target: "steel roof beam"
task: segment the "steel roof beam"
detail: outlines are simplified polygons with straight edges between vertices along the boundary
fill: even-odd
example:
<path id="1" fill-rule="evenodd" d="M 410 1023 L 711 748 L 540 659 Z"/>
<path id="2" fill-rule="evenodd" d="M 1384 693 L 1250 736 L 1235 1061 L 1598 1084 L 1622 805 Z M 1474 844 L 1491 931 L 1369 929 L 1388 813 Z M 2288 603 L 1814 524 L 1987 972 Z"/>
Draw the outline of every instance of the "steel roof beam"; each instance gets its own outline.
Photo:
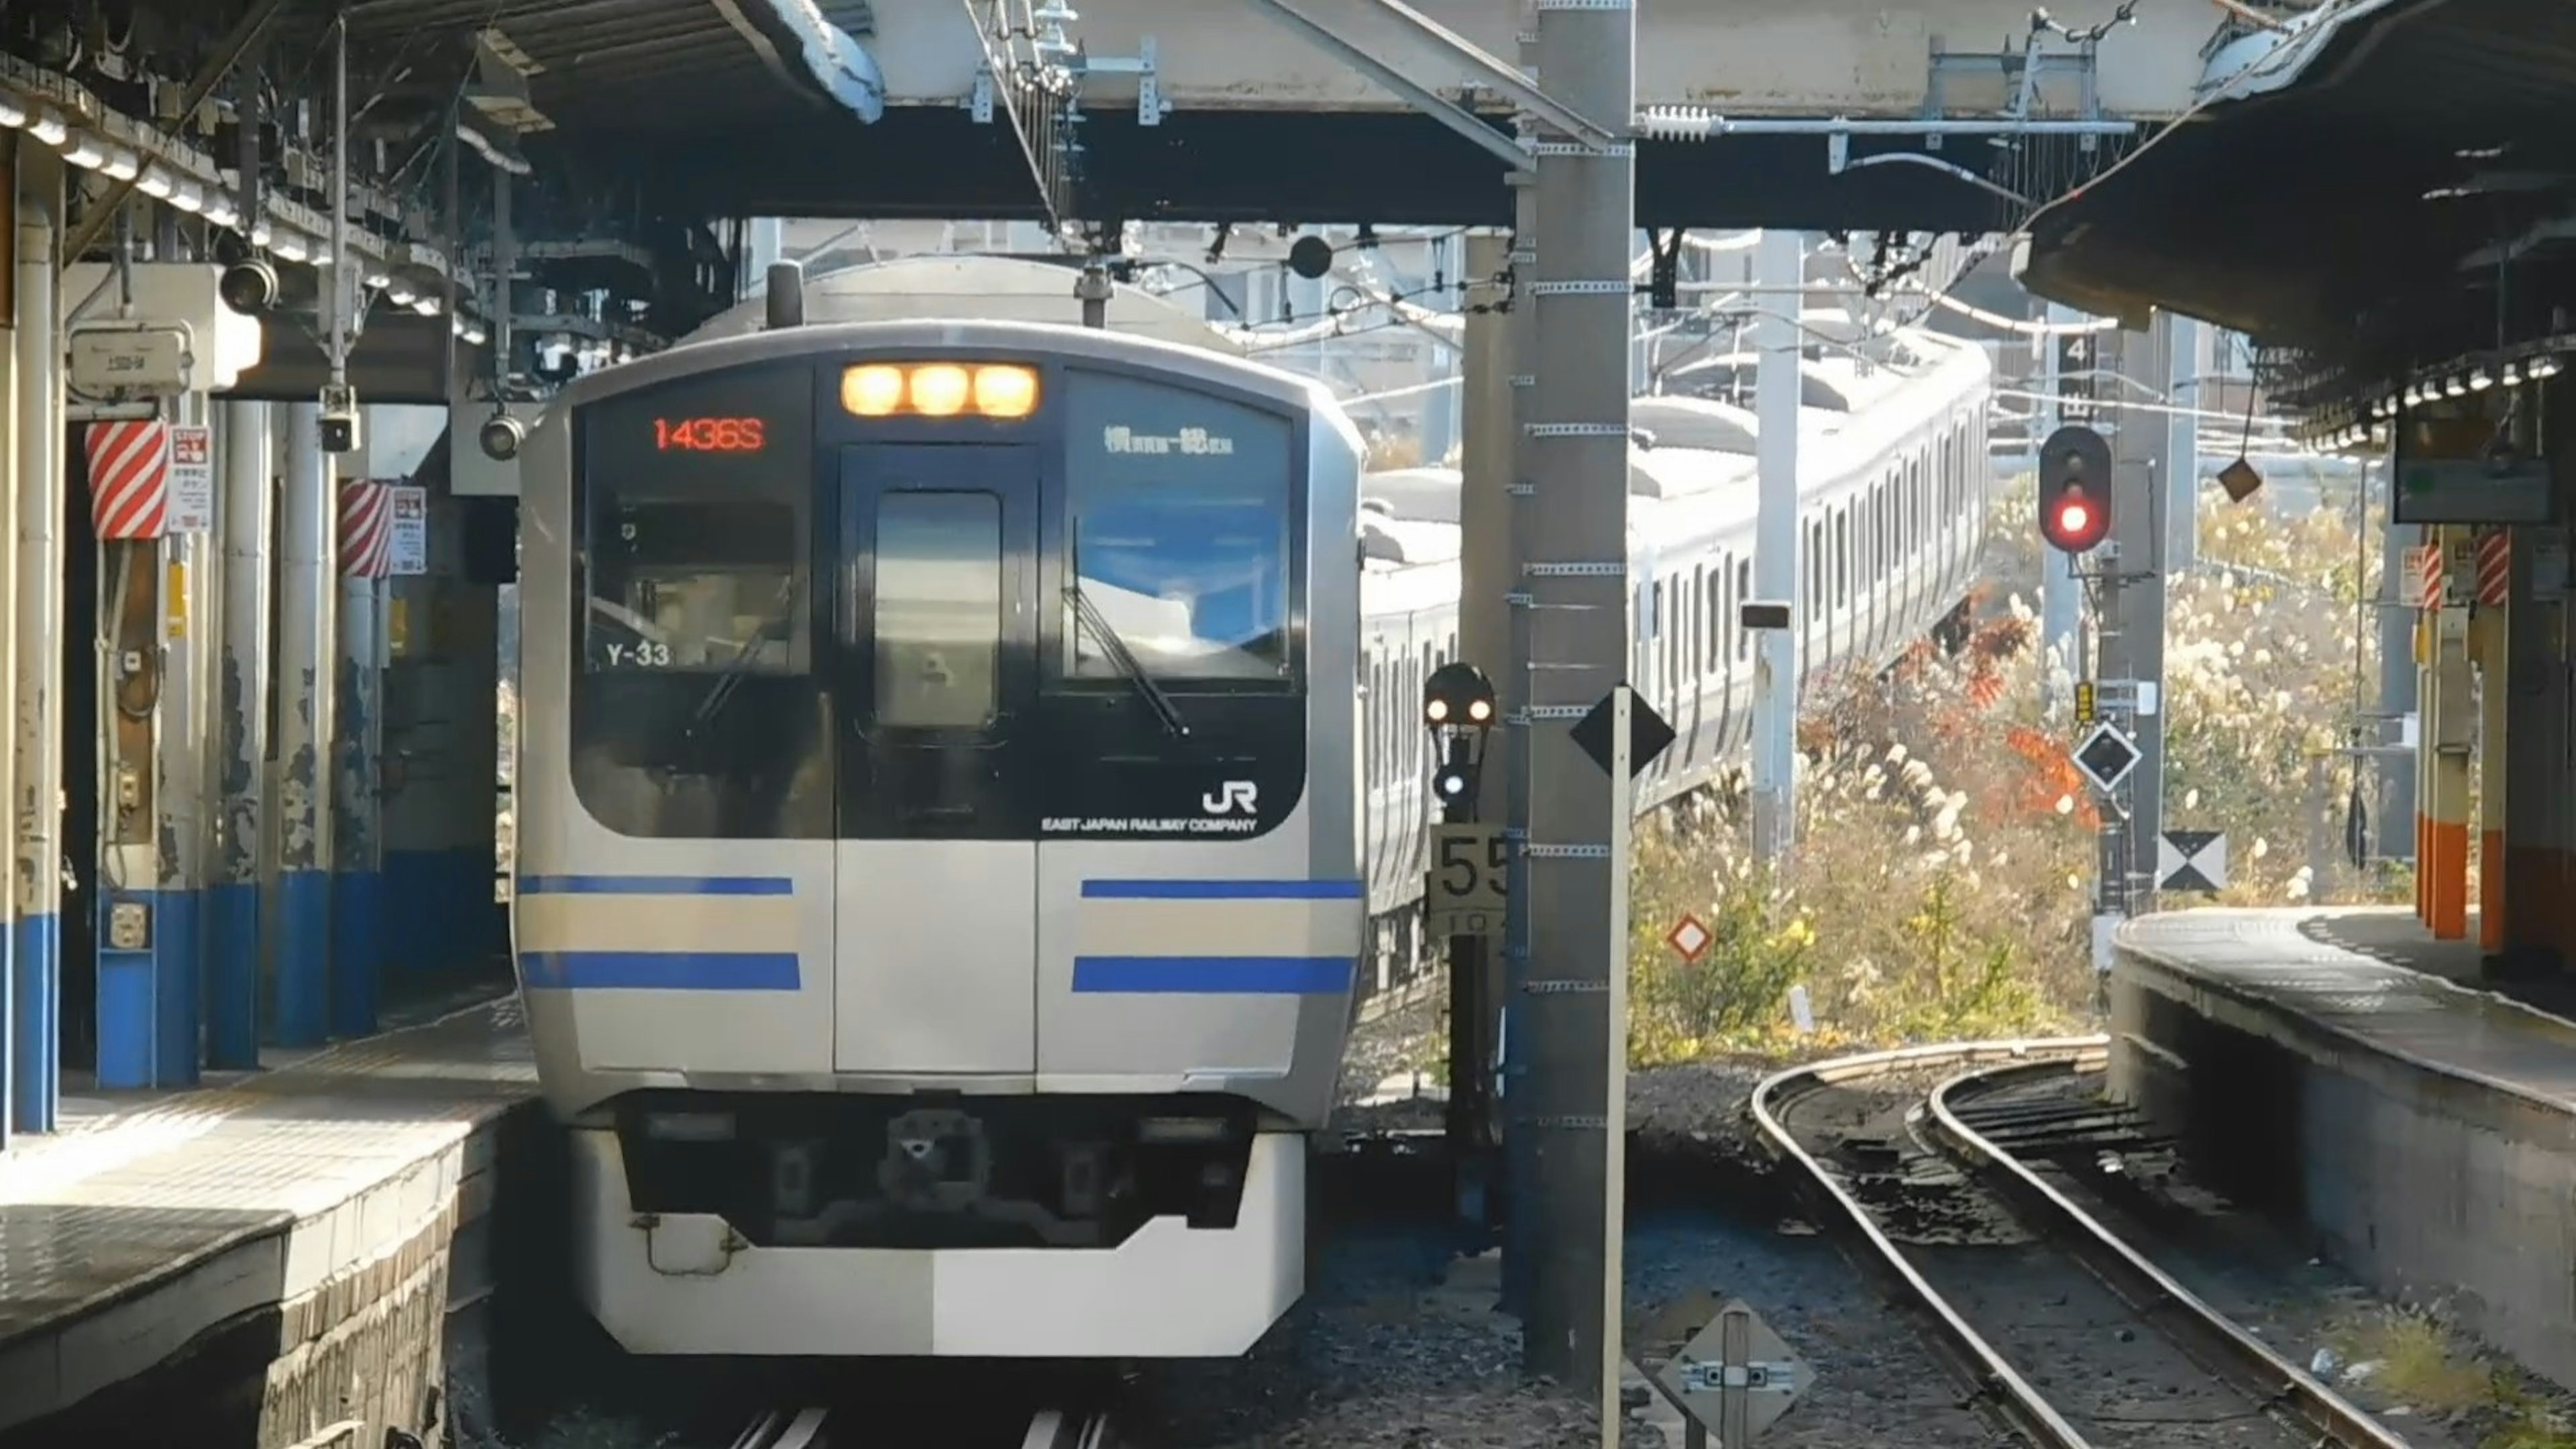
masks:
<path id="1" fill-rule="evenodd" d="M 1434 120 L 1486 148 L 1518 170 L 1532 169 L 1532 156 L 1511 136 L 1503 133 L 1471 111 L 1408 76 L 1302 11 L 1292 0 L 1248 0 L 1286 23 L 1318 47 L 1384 86 Z M 1493 60 L 1462 40 L 1456 43 L 1483 59 Z M 1523 89 L 1536 92 L 1516 70 L 1512 73 Z"/>
<path id="2" fill-rule="evenodd" d="M 777 51 L 743 12 L 751 6 L 761 9 L 775 26 L 796 40 L 805 73 L 826 97 L 868 124 L 881 120 L 885 108 L 886 84 L 877 60 L 860 41 L 831 22 L 811 0 L 711 0 L 714 5 L 774 68 L 784 68 Z"/>
<path id="3" fill-rule="evenodd" d="M 1586 117 L 1548 95 L 1518 66 L 1494 56 L 1400 0 L 1364 0 L 1365 4 L 1396 19 L 1406 30 L 1477 72 L 1482 84 L 1573 140 L 1598 150 L 1620 143 L 1625 136 Z"/>

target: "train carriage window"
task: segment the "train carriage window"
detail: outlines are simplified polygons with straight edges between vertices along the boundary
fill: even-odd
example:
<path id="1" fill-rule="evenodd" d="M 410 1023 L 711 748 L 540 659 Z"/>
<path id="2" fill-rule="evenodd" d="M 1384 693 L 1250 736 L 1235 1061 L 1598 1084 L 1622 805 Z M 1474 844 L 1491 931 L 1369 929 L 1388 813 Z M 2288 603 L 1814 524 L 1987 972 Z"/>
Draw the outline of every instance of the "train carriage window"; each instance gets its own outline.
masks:
<path id="1" fill-rule="evenodd" d="M 1836 607 L 1841 607 L 1849 602 L 1849 567 L 1851 554 L 1849 535 L 1849 509 L 1835 511 L 1833 519 L 1834 548 L 1833 567 L 1833 596 Z"/>
<path id="2" fill-rule="evenodd" d="M 834 790 L 813 662 L 812 570 L 814 502 L 810 374 L 799 366 L 716 371 L 609 397 L 576 411 L 568 643 L 582 663 L 569 683 L 571 776 L 582 805 L 606 828 L 633 837 L 828 838 L 834 829 Z"/>
<path id="3" fill-rule="evenodd" d="M 876 518 L 874 618 L 876 722 L 890 727 L 975 729 L 989 723 L 995 713 L 1004 603 L 1000 499 L 988 492 L 890 492 L 881 499 Z"/>
<path id="4" fill-rule="evenodd" d="M 1805 544 L 1803 562 L 1808 588 L 1808 596 L 1811 609 L 1820 613 L 1823 609 L 1825 597 L 1825 577 L 1819 565 L 1821 561 L 1823 524 L 1820 520 L 1809 522 Z"/>
<path id="5" fill-rule="evenodd" d="M 1715 570 L 1704 571 L 1701 581 L 1701 608 L 1705 616 L 1701 641 L 1702 670 L 1714 675 L 1722 664 L 1722 628 L 1725 567 L 1722 561 Z"/>
<path id="6" fill-rule="evenodd" d="M 1150 675 L 1173 681 L 1290 684 L 1294 679 L 1291 547 L 1293 431 L 1284 417 L 1175 386 L 1077 371 L 1068 379 L 1067 540 L 1080 589 Z M 1120 667 L 1067 600 L 1061 617 L 1068 673 L 1077 679 L 1116 680 Z"/>
<path id="7" fill-rule="evenodd" d="M 674 497 L 640 482 L 598 500 L 591 536 L 585 660 L 591 671 L 717 671 L 755 673 L 803 672 L 810 642 L 802 597 L 799 509 L 784 501 Z"/>

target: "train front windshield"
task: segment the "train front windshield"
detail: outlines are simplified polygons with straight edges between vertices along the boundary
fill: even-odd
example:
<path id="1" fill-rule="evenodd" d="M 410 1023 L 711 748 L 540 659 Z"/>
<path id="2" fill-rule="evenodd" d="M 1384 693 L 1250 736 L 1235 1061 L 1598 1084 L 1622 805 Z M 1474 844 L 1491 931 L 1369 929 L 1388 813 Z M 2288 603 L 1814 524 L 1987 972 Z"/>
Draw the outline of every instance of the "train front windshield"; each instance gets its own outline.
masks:
<path id="1" fill-rule="evenodd" d="M 1204 835 L 1202 800 L 1234 781 L 1252 781 L 1260 808 L 1227 828 L 1258 834 L 1283 816 L 1303 786 L 1303 431 L 1286 411 L 1158 377 L 1022 361 L 881 363 L 834 359 L 711 372 L 606 398 L 581 410 L 575 436 L 574 626 L 581 667 L 571 702 L 575 786 L 589 812 L 621 835 L 692 838 L 854 838 Z M 1006 408 L 978 411 L 989 371 Z"/>

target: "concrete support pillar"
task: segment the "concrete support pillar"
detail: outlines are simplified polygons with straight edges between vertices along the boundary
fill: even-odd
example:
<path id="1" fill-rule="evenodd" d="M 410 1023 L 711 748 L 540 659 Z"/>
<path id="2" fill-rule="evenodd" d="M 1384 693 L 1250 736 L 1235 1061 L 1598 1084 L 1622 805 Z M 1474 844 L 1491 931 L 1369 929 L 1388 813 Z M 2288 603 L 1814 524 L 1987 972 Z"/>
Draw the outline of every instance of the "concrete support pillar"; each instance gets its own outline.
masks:
<path id="1" fill-rule="evenodd" d="M 2504 873 L 2505 834 L 2509 811 L 2507 780 L 2511 604 L 2491 606 L 2481 602 L 2472 612 L 2470 654 L 2477 675 L 2478 719 L 2476 755 L 2478 792 L 2476 842 L 2479 945 L 2487 952 L 2500 951 L 2505 943 L 2508 914 Z"/>
<path id="2" fill-rule="evenodd" d="M 2503 824 L 2503 894 L 2508 907 L 2502 949 L 2505 965 L 2514 970 L 2565 968 L 2576 963 L 2576 651 L 2569 646 L 2569 532 L 2566 524 L 2515 528 L 2506 680 L 2511 702 L 2504 745 L 2505 792 L 2513 804 Z M 2576 462 L 2554 460 L 2561 518 L 2570 517 L 2570 498 L 2576 498 Z M 2545 416 L 2551 425 L 2566 417 L 2576 397 L 2550 396 Z"/>
<path id="3" fill-rule="evenodd" d="M 2408 718 L 2418 712 L 2419 663 L 2415 649 L 2419 621 L 2417 612 L 2403 607 L 2410 551 L 2426 540 L 2420 525 L 2391 523 L 2386 526 L 2382 554 L 2381 606 L 2378 612 L 2380 671 L 2377 712 L 2381 717 L 2378 743 L 2384 747 L 2401 747 L 2408 738 Z M 2376 855 L 2414 862 L 2417 827 L 2417 769 L 2412 758 L 2381 755 L 2377 764 L 2379 786 L 2372 835 Z M 2382 466 L 2377 471 L 2388 480 L 2393 511 L 2394 467 Z"/>
<path id="4" fill-rule="evenodd" d="M 2419 787 L 2424 823 L 2418 847 L 2418 910 L 2437 940 L 2465 938 L 2468 870 L 2470 770 L 2477 723 L 2469 650 L 2468 609 L 2444 601 L 2426 614 L 2425 669 L 2420 689 L 2423 701 L 2422 778 Z M 2474 556 L 2460 547 L 2467 530 L 2455 524 L 2429 529 L 2443 552 L 2443 589 L 2451 597 L 2464 586 L 2459 571 L 2474 567 Z"/>
<path id="5" fill-rule="evenodd" d="M 336 1036 L 351 1037 L 371 1034 L 376 1026 L 382 941 L 382 868 L 378 766 L 382 665 L 383 580 L 371 578 L 340 579 L 333 784 L 331 1029 Z M 343 485 L 343 492 L 379 486 L 355 482 Z"/>
<path id="6" fill-rule="evenodd" d="M 14 514 L 19 495 L 19 458 L 24 421 L 20 411 L 18 359 L 22 339 L 18 282 L 17 162 L 22 143 L 11 137 L 0 137 L 0 678 L 15 680 L 18 656 L 14 619 L 18 596 L 15 586 Z M 13 1125 L 10 1108 L 14 1051 L 14 989 L 12 977 L 16 891 L 0 889 L 0 1153 L 7 1150 Z M 16 802 L 16 751 L 0 747 L 0 802 Z"/>
<path id="7" fill-rule="evenodd" d="M 159 542 L 158 625 L 161 671 L 153 758 L 155 771 L 153 855 L 158 888 L 153 914 L 153 1084 L 162 1087 L 192 1085 L 199 1079 L 203 1036 L 204 917 L 210 790 L 206 776 L 209 719 L 203 690 L 210 665 L 204 586 L 214 549 L 209 534 L 171 531 Z M 193 395 L 180 401 L 175 421 L 195 426 L 207 417 L 207 399 Z M 154 550 L 137 545 L 137 553 L 148 563 Z"/>
<path id="8" fill-rule="evenodd" d="M 265 821 L 272 588 L 271 537 L 276 476 L 271 404 L 228 401 L 217 408 L 220 538 L 224 558 L 221 648 L 215 687 L 216 811 L 208 898 L 208 1064 L 220 1069 L 256 1068 L 259 1061 L 262 973 L 260 854 Z"/>
<path id="9" fill-rule="evenodd" d="M 2214 370 L 2214 326 L 2168 314 L 2162 320 L 2169 329 L 2170 380 L 2167 400 L 2175 410 L 2167 415 L 2163 556 L 2168 577 L 2183 573 L 2196 565 L 2198 509 L 2200 496 L 2199 444 L 2201 400 L 2214 392 L 2205 381 Z"/>
<path id="10" fill-rule="evenodd" d="M 1507 599 L 1516 586 L 1512 544 L 1515 440 L 1509 239 L 1502 233 L 1480 230 L 1464 238 L 1464 379 L 1458 399 L 1464 434 L 1462 441 L 1460 652 L 1462 659 L 1484 671 L 1496 684 L 1499 708 L 1507 719 L 1521 702 L 1510 675 L 1512 609 Z M 1506 989 L 1503 953 L 1488 946 L 1474 956 L 1479 977 L 1468 994 L 1453 993 L 1452 1001 L 1472 1000 L 1479 1015 L 1473 1033 L 1452 1032 L 1452 1041 L 1472 1041 L 1484 1059 L 1452 1071 L 1471 1070 L 1486 1078 L 1477 1101 L 1493 1102 L 1490 1075 Z M 1507 728 L 1490 732 L 1479 780 L 1478 819 L 1508 820 L 1508 786 L 1519 756 L 1515 731 Z M 1482 1196 L 1485 1150 L 1499 1139 L 1490 1120 L 1476 1125 L 1478 1197 Z"/>
<path id="11" fill-rule="evenodd" d="M 1760 292 L 1752 332 L 1759 359 L 1756 378 L 1757 530 L 1754 552 L 1755 594 L 1760 601 L 1789 604 L 1792 627 L 1758 632 L 1751 741 L 1755 851 L 1774 868 L 1785 866 L 1795 835 L 1796 737 L 1801 638 L 1813 614 L 1801 590 L 1798 489 L 1800 408 L 1803 391 L 1802 338 L 1795 322 L 1801 297 L 1789 289 L 1804 284 L 1804 241 L 1796 232 L 1765 231 L 1755 247 L 1754 274 Z"/>
<path id="12" fill-rule="evenodd" d="M 14 925 L 10 1001 L 10 1109 L 15 1130 L 45 1132 L 55 1128 L 59 1084 L 60 940 L 63 856 L 61 701 L 63 663 L 61 522 L 67 503 L 57 274 L 59 229 L 65 201 L 61 161 L 44 148 L 20 144 L 16 178 L 16 503 L 14 723 Z"/>
<path id="13" fill-rule="evenodd" d="M 279 938 L 277 957 L 277 1039 L 282 1046 L 314 1046 L 326 1041 L 330 1024 L 331 826 L 326 758 L 333 739 L 332 641 L 337 549 L 335 495 L 329 459 L 320 449 L 318 404 L 290 404 L 281 527 L 278 649 L 276 667 L 280 831 Z"/>
<path id="14" fill-rule="evenodd" d="M 1537 318 L 1532 555 L 1524 562 L 1531 599 L 1530 863 L 1531 931 L 1525 1046 L 1533 1061 L 1512 1126 L 1533 1136 L 1539 1214 L 1524 1242 L 1545 1245 L 1533 1263 L 1524 1339 L 1524 1369 L 1594 1396 L 1601 1408 L 1603 1449 L 1618 1444 L 1623 1220 L 1628 784 L 1625 705 L 1614 703 L 1611 770 L 1584 757 L 1568 730 L 1577 717 L 1618 692 L 1629 661 L 1628 439 L 1634 160 L 1629 142 L 1598 148 L 1572 136 L 1549 136 L 1537 161 L 1539 255 L 1533 288 Z M 1623 131 L 1634 106 L 1634 12 L 1626 7 L 1548 7 L 1537 11 L 1540 83 L 1570 109 Z"/>
<path id="15" fill-rule="evenodd" d="M 1528 840 L 1531 794 L 1527 757 L 1530 740 L 1530 582 L 1523 568 L 1531 553 L 1535 498 L 1531 426 L 1539 420 L 1535 370 L 1539 339 L 1533 285 L 1537 275 L 1538 194 L 1534 176 L 1519 171 L 1509 178 L 1516 211 L 1509 258 L 1514 280 L 1509 324 L 1512 492 L 1509 515 L 1509 608 L 1507 658 L 1496 682 L 1512 762 L 1505 773 L 1507 821 L 1518 842 Z M 1510 1192 L 1505 1212 L 1501 1309 L 1525 1317 L 1537 1250 L 1531 1236 L 1538 1215 L 1534 1132 L 1512 1125 L 1519 1106 L 1529 1095 L 1526 995 L 1530 960 L 1529 860 L 1525 851 L 1514 850 L 1511 859 L 1502 959 L 1505 996 L 1500 1038 L 1498 1104 L 1503 1120 L 1504 1176 Z M 1537 52 L 1534 16 L 1523 15 L 1518 58 L 1525 71 L 1535 74 Z M 1525 145 L 1536 142 L 1536 126 L 1524 116 L 1518 136 Z"/>
<path id="16" fill-rule="evenodd" d="M 2055 548 L 2040 549 L 2041 641 L 2046 669 L 2045 703 L 2053 711 L 2071 705 L 2073 681 L 2082 673 L 2080 656 L 2083 598 L 2072 557 Z M 2098 390 L 2089 384 L 2071 385 L 2065 377 L 2069 338 L 2053 331 L 2039 342 L 2043 392 L 2049 399 L 2035 430 L 2034 447 L 2067 422 L 2091 418 L 2089 409 L 2072 418 L 2063 400 L 2070 387 L 2086 397 Z M 2082 316 L 2071 309 L 2051 302 L 2042 317 L 2052 329 L 2073 326 Z M 2094 358 L 2091 343 L 2100 334 L 2088 334 L 2082 357 Z"/>
<path id="17" fill-rule="evenodd" d="M 2112 441 L 2114 502 L 2111 544 L 2101 565 L 2118 574 L 2116 586 L 2104 592 L 2100 625 L 2100 677 L 2105 681 L 2128 681 L 2138 705 L 2126 719 L 2140 756 L 2126 784 L 2129 810 L 2125 898 L 2133 915 L 2147 903 L 2153 888 L 2162 818 L 2164 721 L 2162 699 L 2166 604 L 2165 546 L 2170 436 L 2156 414 L 2121 406 L 2118 431 Z M 2122 400 L 2153 396 L 2169 383 L 2172 316 L 2159 312 L 2146 331 L 2121 333 L 2118 372 L 2130 385 L 2119 389 Z"/>

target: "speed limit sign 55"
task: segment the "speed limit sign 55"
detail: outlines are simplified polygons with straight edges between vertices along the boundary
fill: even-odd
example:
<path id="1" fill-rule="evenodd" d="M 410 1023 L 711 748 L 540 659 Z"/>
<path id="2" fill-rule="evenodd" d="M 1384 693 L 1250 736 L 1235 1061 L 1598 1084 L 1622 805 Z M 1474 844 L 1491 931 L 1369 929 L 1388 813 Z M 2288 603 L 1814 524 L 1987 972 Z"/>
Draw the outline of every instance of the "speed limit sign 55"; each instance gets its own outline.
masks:
<path id="1" fill-rule="evenodd" d="M 1507 895 L 1509 858 L 1507 842 L 1499 825 L 1442 823 L 1432 826 L 1431 861 L 1426 889 L 1427 929 L 1432 936 L 1496 936 L 1502 931 Z"/>

